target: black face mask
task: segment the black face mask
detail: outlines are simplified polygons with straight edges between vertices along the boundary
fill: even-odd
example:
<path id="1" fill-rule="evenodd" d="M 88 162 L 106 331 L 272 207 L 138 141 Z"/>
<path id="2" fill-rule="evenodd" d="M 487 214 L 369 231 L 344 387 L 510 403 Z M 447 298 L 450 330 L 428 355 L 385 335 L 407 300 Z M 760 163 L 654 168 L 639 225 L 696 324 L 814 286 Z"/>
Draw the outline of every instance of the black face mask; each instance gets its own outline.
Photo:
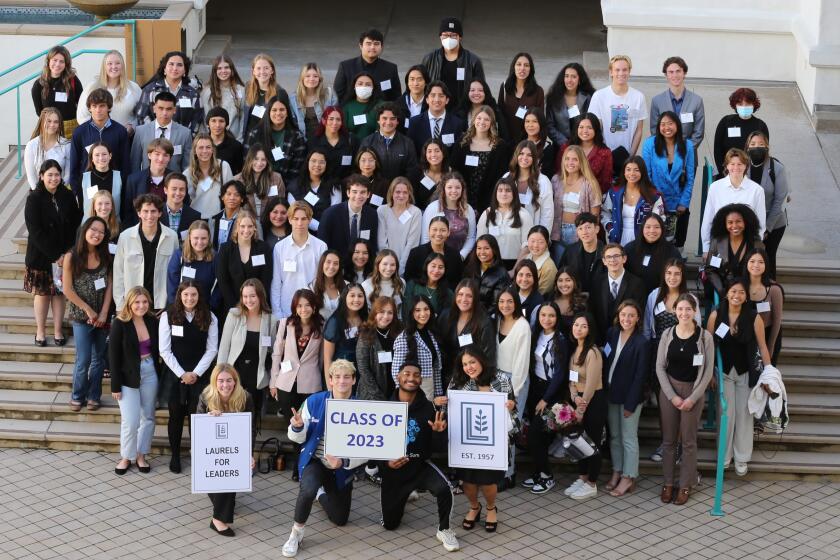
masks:
<path id="1" fill-rule="evenodd" d="M 751 160 L 754 165 L 758 165 L 764 162 L 767 156 L 768 148 L 764 147 L 756 147 L 748 149 L 748 154 Z"/>

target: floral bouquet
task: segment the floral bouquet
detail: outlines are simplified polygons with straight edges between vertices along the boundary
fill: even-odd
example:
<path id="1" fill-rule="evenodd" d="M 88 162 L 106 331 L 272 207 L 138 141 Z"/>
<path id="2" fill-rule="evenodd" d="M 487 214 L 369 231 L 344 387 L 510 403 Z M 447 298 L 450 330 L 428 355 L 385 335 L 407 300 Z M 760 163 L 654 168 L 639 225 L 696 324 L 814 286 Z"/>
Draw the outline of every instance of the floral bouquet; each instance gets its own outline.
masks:
<path id="1" fill-rule="evenodd" d="M 575 409 L 570 405 L 566 403 L 555 403 L 552 407 L 544 409 L 542 417 L 548 431 L 553 432 L 562 432 L 574 425 L 576 421 Z"/>

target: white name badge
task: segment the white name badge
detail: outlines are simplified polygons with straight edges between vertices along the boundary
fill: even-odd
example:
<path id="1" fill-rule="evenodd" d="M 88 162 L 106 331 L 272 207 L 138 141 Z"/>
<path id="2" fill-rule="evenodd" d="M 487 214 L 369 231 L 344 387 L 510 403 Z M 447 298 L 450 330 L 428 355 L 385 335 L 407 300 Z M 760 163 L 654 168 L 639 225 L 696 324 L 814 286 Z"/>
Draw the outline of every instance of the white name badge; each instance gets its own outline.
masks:
<path id="1" fill-rule="evenodd" d="M 766 312 L 770 312 L 771 310 L 771 305 L 769 301 L 761 301 L 763 302 L 758 302 L 756 306 L 758 312 L 761 313 Z"/>
<path id="2" fill-rule="evenodd" d="M 314 193 L 310 191 L 307 194 L 304 198 L 304 200 L 312 206 L 314 207 L 319 201 L 319 197 Z"/>
<path id="3" fill-rule="evenodd" d="M 202 179 L 199 185 L 200 189 L 201 187 L 202 192 L 207 192 L 212 187 L 213 183 L 212 179 L 208 178 Z"/>
<path id="4" fill-rule="evenodd" d="M 285 361 L 281 362 L 281 373 L 286 373 L 292 371 L 293 367 L 291 362 L 289 361 Z"/>
<path id="5" fill-rule="evenodd" d="M 384 200 L 382 196 L 374 194 L 372 194 L 370 199 L 370 203 L 375 206 L 381 206 L 384 202 Z"/>
<path id="6" fill-rule="evenodd" d="M 580 110 L 577 105 L 573 105 L 567 109 L 569 119 L 577 117 L 581 114 Z"/>
<path id="7" fill-rule="evenodd" d="M 94 280 L 94 287 L 97 291 L 106 289 L 106 280 L 103 278 L 98 278 Z"/>
<path id="8" fill-rule="evenodd" d="M 184 335 L 184 327 L 181 325 L 172 325 L 171 328 L 171 334 L 172 336 L 183 337 Z"/>
<path id="9" fill-rule="evenodd" d="M 384 351 L 377 351 L 377 359 L 380 364 L 391 363 L 392 361 L 392 352 Z"/>
<path id="10" fill-rule="evenodd" d="M 489 234 L 495 236 L 501 235 L 500 234 L 500 227 L 498 226 L 490 226 L 489 229 Z"/>
<path id="11" fill-rule="evenodd" d="M 66 92 L 55 92 L 55 102 L 62 102 L 66 103 L 68 101 L 68 97 Z"/>
<path id="12" fill-rule="evenodd" d="M 704 356 L 702 353 L 698 353 L 693 356 L 693 366 L 702 366 L 704 361 Z"/>
<path id="13" fill-rule="evenodd" d="M 279 192 L 278 186 L 276 185 L 271 185 L 268 191 L 268 196 L 278 196 Z"/>
<path id="14" fill-rule="evenodd" d="M 478 156 L 472 155 L 467 155 L 465 158 L 465 164 L 466 166 L 477 167 L 479 164 L 479 160 Z"/>
<path id="15" fill-rule="evenodd" d="M 283 271 L 286 272 L 296 272 L 297 269 L 296 262 L 297 261 L 288 259 L 283 261 Z"/>
<path id="16" fill-rule="evenodd" d="M 664 301 L 660 301 L 655 308 L 654 313 L 657 315 L 665 312 L 666 310 L 665 304 Z"/>
<path id="17" fill-rule="evenodd" d="M 178 106 L 181 108 L 192 108 L 192 103 L 191 99 L 187 98 L 179 98 L 178 102 Z"/>
<path id="18" fill-rule="evenodd" d="M 370 230 L 361 230 L 360 233 L 360 238 L 364 240 L 369 240 L 370 238 Z"/>
<path id="19" fill-rule="evenodd" d="M 173 155 L 182 155 L 182 145 L 180 144 L 176 145 L 173 145 Z"/>
<path id="20" fill-rule="evenodd" d="M 348 155 L 343 155 L 341 159 L 341 166 L 350 166 L 352 163 L 352 156 Z"/>
<path id="21" fill-rule="evenodd" d="M 442 140 L 444 144 L 448 146 L 454 144 L 455 140 L 455 136 L 452 132 L 448 134 L 443 134 L 442 136 Z"/>
<path id="22" fill-rule="evenodd" d="M 182 269 L 182 277 L 186 278 L 190 278 L 194 279 L 196 276 L 196 269 L 192 267 L 188 266 L 184 266 Z"/>
<path id="23" fill-rule="evenodd" d="M 228 230 L 230 226 L 230 221 L 224 219 L 220 219 L 220 229 L 224 231 Z"/>
<path id="24" fill-rule="evenodd" d="M 524 192 L 526 193 L 519 193 L 519 197 L 520 203 L 524 206 L 525 206 L 531 203 L 532 195 L 533 194 L 529 191 Z"/>
<path id="25" fill-rule="evenodd" d="M 93 143 L 85 147 L 85 150 L 84 150 L 86 154 L 90 154 L 91 147 L 93 146 Z"/>
<path id="26" fill-rule="evenodd" d="M 252 255 L 251 259 L 253 267 L 254 266 L 260 266 L 265 265 L 265 257 L 262 253 L 257 255 Z"/>
<path id="27" fill-rule="evenodd" d="M 271 336 L 262 336 L 260 337 L 261 341 L 261 346 L 264 347 L 271 347 L 272 345 Z"/>
<path id="28" fill-rule="evenodd" d="M 92 199 L 97 192 L 99 191 L 99 187 L 97 186 L 92 186 L 87 188 L 86 192 L 87 196 L 88 199 Z"/>
<path id="29" fill-rule="evenodd" d="M 188 230 L 184 230 L 180 232 L 180 238 L 182 241 L 186 239 L 189 233 L 189 231 Z"/>
<path id="30" fill-rule="evenodd" d="M 604 352 L 605 356 L 609 357 L 611 353 L 612 350 L 610 345 L 611 344 L 607 343 L 604 348 Z"/>
<path id="31" fill-rule="evenodd" d="M 252 109 L 251 114 L 257 118 L 260 119 L 262 118 L 265 112 L 265 106 L 255 105 Z"/>
<path id="32" fill-rule="evenodd" d="M 380 83 L 380 88 L 382 92 L 387 91 L 391 89 L 392 87 L 391 80 L 389 79 L 381 82 Z"/>
<path id="33" fill-rule="evenodd" d="M 569 373 L 569 378 L 571 382 L 579 382 L 579 372 L 574 370 L 570 370 Z"/>
<path id="34" fill-rule="evenodd" d="M 726 336 L 730 329 L 728 325 L 724 323 L 721 323 L 717 329 L 716 328 L 715 333 L 718 337 L 723 338 Z"/>
<path id="35" fill-rule="evenodd" d="M 718 268 L 722 265 L 722 260 L 719 256 L 713 255 L 710 259 L 709 264 L 713 267 Z"/>
<path id="36" fill-rule="evenodd" d="M 353 122 L 355 126 L 363 125 L 367 123 L 367 118 L 365 114 L 360 114 L 362 115 L 355 115 L 353 118 Z"/>
<path id="37" fill-rule="evenodd" d="M 410 118 L 406 118 L 404 121 L 404 128 L 408 129 L 409 127 L 410 122 Z"/>
<path id="38" fill-rule="evenodd" d="M 345 329 L 345 338 L 349 339 L 356 338 L 358 334 L 358 327 L 353 326 L 347 329 Z"/>
<path id="39" fill-rule="evenodd" d="M 467 345 L 473 344 L 473 339 L 470 333 L 465 333 L 467 334 L 459 335 L 458 338 L 459 346 L 462 347 L 469 346 Z"/>
<path id="40" fill-rule="evenodd" d="M 461 67 L 460 67 L 456 69 L 456 80 L 460 81 L 464 81 L 465 79 L 465 68 Z"/>
<path id="41" fill-rule="evenodd" d="M 424 175 L 420 182 L 423 186 L 427 188 L 427 190 L 431 190 L 436 187 L 436 182 L 432 179 L 429 177 Z"/>
<path id="42" fill-rule="evenodd" d="M 645 255 L 643 259 L 643 266 L 648 267 L 651 259 L 651 256 L 649 255 Z"/>
<path id="43" fill-rule="evenodd" d="M 736 137 L 736 138 L 741 136 L 741 131 L 740 127 L 730 127 L 727 129 L 728 137 L 733 138 L 731 137 Z"/>
<path id="44" fill-rule="evenodd" d="M 402 224 L 406 224 L 412 218 L 411 213 L 407 210 L 406 210 L 399 216 L 399 220 Z"/>
<path id="45" fill-rule="evenodd" d="M 313 218 L 310 222 L 309 229 L 313 231 L 318 232 L 317 231 L 319 227 L 319 222 L 317 219 Z"/>
<path id="46" fill-rule="evenodd" d="M 695 122 L 694 121 L 694 117 L 693 113 L 688 112 L 690 113 L 680 113 L 680 119 L 681 123 L 686 124 Z"/>
<path id="47" fill-rule="evenodd" d="M 285 155 L 282 149 L 282 147 L 276 147 L 271 150 L 272 157 L 273 157 L 276 162 L 285 158 Z"/>
<path id="48" fill-rule="evenodd" d="M 113 243 L 109 243 L 108 246 L 109 252 L 111 255 L 115 255 L 117 251 L 117 244 Z"/>
<path id="49" fill-rule="evenodd" d="M 524 119 L 525 116 L 527 112 L 527 107 L 519 107 L 516 112 L 515 115 L 517 118 Z"/>

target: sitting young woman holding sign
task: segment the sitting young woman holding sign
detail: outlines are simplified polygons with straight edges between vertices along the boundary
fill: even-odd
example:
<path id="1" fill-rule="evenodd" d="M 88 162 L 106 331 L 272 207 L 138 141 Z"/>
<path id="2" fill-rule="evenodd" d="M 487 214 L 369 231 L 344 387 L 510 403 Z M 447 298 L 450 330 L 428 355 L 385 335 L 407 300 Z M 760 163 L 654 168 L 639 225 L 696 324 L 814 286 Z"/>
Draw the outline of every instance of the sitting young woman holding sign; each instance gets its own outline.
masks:
<path id="1" fill-rule="evenodd" d="M 250 394 L 241 385 L 238 373 L 232 365 L 225 363 L 219 363 L 214 368 L 211 375 L 209 384 L 201 393 L 196 410 L 197 414 L 208 414 L 212 416 L 220 416 L 224 413 L 245 412 L 254 413 L 254 405 Z M 229 537 L 236 536 L 230 525 L 233 521 L 235 502 L 235 493 L 208 493 L 213 506 L 213 515 L 209 527 L 222 536 Z M 254 469 L 254 459 L 251 458 L 251 469 Z M 256 424 L 252 420 L 252 432 Z"/>

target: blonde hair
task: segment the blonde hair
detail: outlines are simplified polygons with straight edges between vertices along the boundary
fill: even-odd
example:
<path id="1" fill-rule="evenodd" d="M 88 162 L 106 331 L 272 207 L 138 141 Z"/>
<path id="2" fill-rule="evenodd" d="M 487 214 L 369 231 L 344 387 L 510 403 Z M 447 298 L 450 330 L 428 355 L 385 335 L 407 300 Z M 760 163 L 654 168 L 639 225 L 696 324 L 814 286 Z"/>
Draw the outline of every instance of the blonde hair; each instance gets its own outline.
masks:
<path id="1" fill-rule="evenodd" d="M 264 59 L 271 67 L 272 73 L 265 96 L 266 102 L 277 95 L 278 89 L 276 67 L 272 57 L 264 53 L 259 53 L 253 59 L 251 65 L 252 75 L 246 87 L 246 103 L 251 106 L 256 105 L 260 91 L 259 84 L 256 78 L 253 74 L 253 70 L 257 62 Z"/>
<path id="2" fill-rule="evenodd" d="M 193 140 L 190 158 L 190 176 L 193 186 L 197 187 L 198 182 L 202 179 L 200 163 L 197 156 L 197 146 L 200 141 L 208 141 L 213 149 L 210 160 L 210 169 L 208 175 L 213 181 L 221 181 L 222 169 L 221 161 L 216 157 L 215 148 L 212 139 L 209 134 L 205 132 L 197 133 Z"/>
<path id="3" fill-rule="evenodd" d="M 211 240 L 212 237 L 208 223 L 203 220 L 195 220 L 189 227 L 183 243 L 182 253 L 184 261 L 189 262 L 212 262 L 214 257 Z M 204 252 L 204 255 L 199 259 L 197 254 L 190 243 L 191 233 L 196 230 L 203 230 L 207 232 L 208 236 L 208 245 Z"/>
<path id="4" fill-rule="evenodd" d="M 149 307 L 146 316 L 152 316 L 153 299 L 147 290 L 142 286 L 136 286 L 128 290 L 125 297 L 125 302 L 123 306 L 119 311 L 116 316 L 117 319 L 123 322 L 128 322 L 132 320 L 133 316 L 131 309 L 131 307 L 136 299 L 141 296 L 145 296 L 149 303 Z"/>
<path id="5" fill-rule="evenodd" d="M 89 211 L 89 216 L 96 216 L 95 207 L 97 200 L 101 198 L 107 198 L 111 204 L 111 211 L 106 221 L 113 240 L 119 237 L 119 227 L 117 217 L 117 210 L 115 207 L 115 203 L 111 192 L 103 189 L 101 189 L 92 196 Z"/>
<path id="6" fill-rule="evenodd" d="M 238 227 L 242 219 L 249 219 L 254 223 L 255 230 L 253 239 L 255 240 L 259 238 L 258 229 L 258 222 L 256 216 L 249 210 L 244 207 L 241 207 L 238 212 L 230 234 L 230 239 L 237 243 L 238 243 Z"/>
<path id="7" fill-rule="evenodd" d="M 328 371 L 328 377 L 331 377 L 340 370 L 344 370 L 349 371 L 355 376 L 356 372 L 356 368 L 354 364 L 348 360 L 344 359 L 337 359 L 331 363 L 331 365 Z"/>
<path id="8" fill-rule="evenodd" d="M 627 62 L 629 69 L 632 70 L 632 63 L 631 58 L 627 55 L 623 55 L 613 55 L 609 60 L 608 70 L 612 70 L 615 63 L 621 61 Z"/>
<path id="9" fill-rule="evenodd" d="M 214 368 L 211 374 L 209 383 L 202 392 L 208 411 L 229 412 L 241 412 L 245 410 L 247 401 L 248 394 L 246 390 L 242 387 L 239 374 L 232 364 L 224 363 L 218 363 Z M 235 382 L 234 388 L 227 402 L 224 402 L 217 387 L 217 382 L 218 378 L 221 373 L 229 373 Z"/>
<path id="10" fill-rule="evenodd" d="M 599 192 L 600 187 L 596 178 L 590 166 L 585 153 L 581 147 L 577 145 L 571 145 L 566 148 L 562 158 L 560 171 L 564 185 L 568 185 L 568 174 L 565 168 L 565 163 L 567 155 L 571 152 L 576 154 L 579 160 L 580 169 L 580 173 L 593 189 L 593 192 Z"/>
<path id="11" fill-rule="evenodd" d="M 305 214 L 308 220 L 311 220 L 313 216 L 313 211 L 311 206 L 301 200 L 297 200 L 289 206 L 288 211 L 289 220 L 294 217 L 295 212 L 300 210 L 305 212 Z"/>
<path id="12" fill-rule="evenodd" d="M 494 111 L 489 105 L 482 105 L 476 112 L 466 132 L 465 132 L 461 141 L 461 145 L 468 148 L 472 140 L 476 136 L 475 122 L 475 118 L 478 114 L 483 113 L 487 115 L 490 119 L 491 123 L 488 133 L 490 141 L 491 148 L 496 146 L 501 140 L 498 134 L 498 128 L 496 116 Z"/>
<path id="13" fill-rule="evenodd" d="M 393 179 L 390 184 L 386 196 L 386 204 L 389 206 L 393 206 L 393 194 L 397 186 L 401 184 L 406 186 L 408 191 L 410 205 L 415 205 L 415 200 L 412 183 L 405 176 L 398 176 Z"/>
<path id="14" fill-rule="evenodd" d="M 732 148 L 727 151 L 724 157 L 723 162 L 723 166 L 725 170 L 732 159 L 739 159 L 747 168 L 750 164 L 750 160 L 746 152 L 740 149 L 736 148 Z M 728 174 L 728 171 L 725 173 Z"/>
<path id="15" fill-rule="evenodd" d="M 43 136 L 46 123 L 46 117 L 49 113 L 55 115 L 58 119 L 59 126 L 56 134 L 60 144 L 62 140 L 66 140 L 63 135 L 62 116 L 59 110 L 54 107 L 44 107 L 41 112 L 38 120 L 31 136 L 30 139 Z M 39 148 L 41 148 L 42 141 L 39 141 Z"/>
<path id="16" fill-rule="evenodd" d="M 106 69 L 106 61 L 108 57 L 115 56 L 119 58 L 121 63 L 121 70 L 115 95 L 112 97 L 115 103 L 121 100 L 126 95 L 128 82 L 126 64 L 123 55 L 117 50 L 109 50 L 102 58 L 99 75 L 95 77 L 95 83 L 102 88 L 108 90 L 108 81 Z"/>
<path id="17" fill-rule="evenodd" d="M 370 277 L 373 288 L 369 300 L 371 304 L 380 296 L 381 284 L 383 278 L 379 270 L 380 263 L 386 258 L 393 258 L 396 266 L 395 271 L 391 279 L 394 291 L 394 295 L 402 298 L 404 287 L 404 283 L 399 274 L 399 257 L 393 250 L 385 248 L 381 250 L 376 256 L 372 272 Z"/>
<path id="18" fill-rule="evenodd" d="M 316 96 L 322 107 L 325 105 L 327 97 L 328 87 L 324 85 L 324 76 L 316 62 L 308 62 L 302 66 L 297 84 L 296 91 L 297 103 L 300 108 L 304 108 L 306 96 L 306 89 L 303 83 L 304 77 L 307 71 L 311 70 L 315 70 L 319 77 L 319 83 L 316 89 Z"/>

